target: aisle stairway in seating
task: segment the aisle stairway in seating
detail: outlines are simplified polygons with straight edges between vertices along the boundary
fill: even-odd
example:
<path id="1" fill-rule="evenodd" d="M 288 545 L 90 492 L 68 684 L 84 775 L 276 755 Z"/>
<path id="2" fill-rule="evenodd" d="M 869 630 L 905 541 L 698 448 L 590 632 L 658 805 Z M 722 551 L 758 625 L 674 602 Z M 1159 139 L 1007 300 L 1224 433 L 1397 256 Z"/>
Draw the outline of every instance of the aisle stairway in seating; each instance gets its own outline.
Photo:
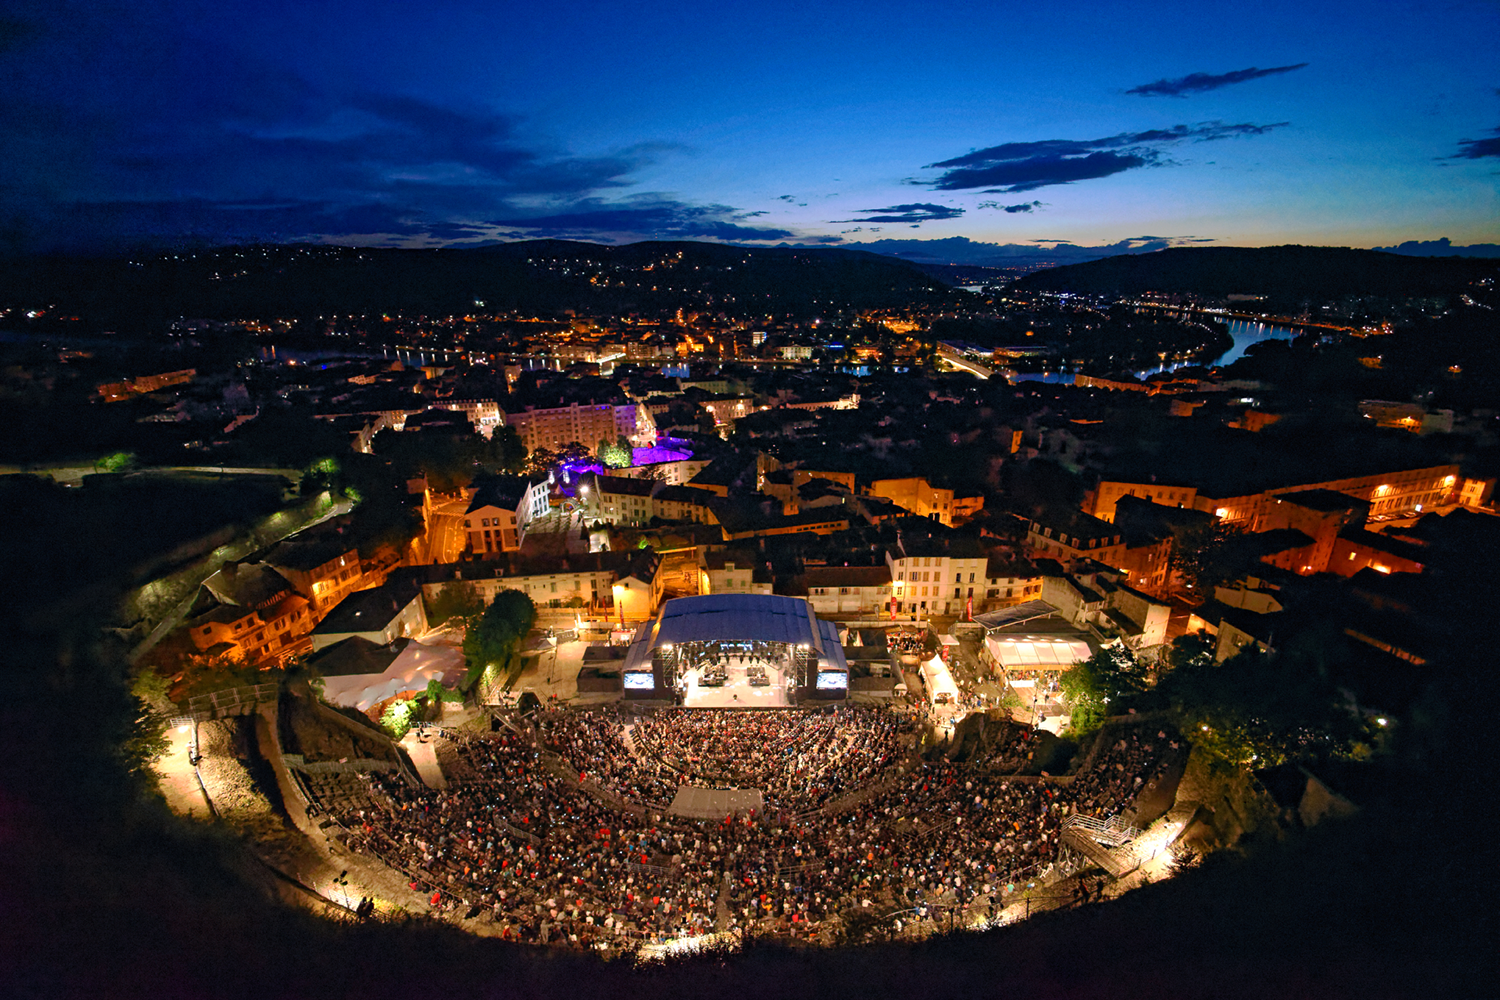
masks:
<path id="1" fill-rule="evenodd" d="M 1113 876 L 1118 877 L 1138 867 L 1141 861 L 1129 844 L 1140 832 L 1114 817 L 1107 821 L 1081 814 L 1068 817 L 1063 824 L 1062 843 L 1080 852 Z"/>

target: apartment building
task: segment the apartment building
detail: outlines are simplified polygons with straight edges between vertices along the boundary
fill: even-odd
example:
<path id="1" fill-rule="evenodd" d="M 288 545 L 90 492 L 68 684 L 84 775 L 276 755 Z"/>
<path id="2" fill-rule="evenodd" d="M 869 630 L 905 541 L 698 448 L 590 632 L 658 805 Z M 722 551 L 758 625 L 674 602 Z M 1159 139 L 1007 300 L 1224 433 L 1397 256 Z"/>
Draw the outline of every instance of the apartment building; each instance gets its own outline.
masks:
<path id="1" fill-rule="evenodd" d="M 575 441 L 591 449 L 601 440 L 613 442 L 623 435 L 635 447 L 645 447 L 656 443 L 655 419 L 644 405 L 635 403 L 615 404 L 586 404 L 572 403 L 567 406 L 544 408 L 528 406 L 521 410 L 504 413 L 504 424 L 514 428 L 528 452 L 543 448 L 556 451 Z"/>
<path id="2" fill-rule="evenodd" d="M 892 602 L 897 613 L 925 615 L 953 615 L 965 613 L 972 599 L 978 606 L 988 588 L 988 556 L 975 540 L 965 538 L 951 539 L 921 538 L 904 541 L 897 547 L 886 551 L 886 562 L 891 574 Z"/>
<path id="3" fill-rule="evenodd" d="M 1028 561 L 1009 557 L 1002 554 L 993 554 L 986 559 L 985 574 L 985 587 L 982 603 L 977 597 L 975 603 L 976 611 L 987 611 L 1016 606 L 1036 598 L 1041 594 L 1042 580 L 1040 572 Z"/>
<path id="4" fill-rule="evenodd" d="M 307 651 L 306 637 L 316 622 L 310 601 L 296 590 L 284 575 L 263 563 L 226 563 L 203 583 L 183 623 L 194 648 L 204 654 L 253 663 L 277 662 Z"/>
<path id="5" fill-rule="evenodd" d="M 1070 511 L 1060 515 L 1051 513 L 1030 521 L 1026 542 L 1028 548 L 1035 557 L 1054 559 L 1068 568 L 1080 560 L 1094 560 L 1109 566 L 1119 566 L 1125 559 L 1125 538 L 1120 529 L 1096 517 Z"/>
<path id="6" fill-rule="evenodd" d="M 687 521 L 710 525 L 719 524 L 711 505 L 718 499 L 718 495 L 710 491 L 686 486 L 662 486 L 651 498 L 654 516 L 668 520 Z"/>

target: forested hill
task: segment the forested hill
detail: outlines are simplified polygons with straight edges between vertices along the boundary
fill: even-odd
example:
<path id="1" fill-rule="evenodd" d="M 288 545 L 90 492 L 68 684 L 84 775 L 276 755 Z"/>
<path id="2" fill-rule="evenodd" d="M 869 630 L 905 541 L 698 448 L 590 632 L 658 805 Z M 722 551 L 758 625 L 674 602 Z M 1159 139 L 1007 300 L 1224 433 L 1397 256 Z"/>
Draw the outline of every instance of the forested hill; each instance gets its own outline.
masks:
<path id="1" fill-rule="evenodd" d="M 80 315 L 85 323 L 140 329 L 182 316 L 218 319 L 276 316 L 304 317 L 387 312 L 436 316 L 517 312 L 528 315 L 628 313 L 665 314 L 680 309 L 742 316 L 827 314 L 832 308 L 869 309 L 945 303 L 960 294 L 905 262 L 866 252 L 840 249 L 746 248 L 695 242 L 646 242 L 616 247 L 548 239 L 469 249 L 350 248 L 304 245 L 221 248 L 103 260 L 60 258 L 0 260 L 0 308 L 49 308 Z"/>
<path id="2" fill-rule="evenodd" d="M 1470 258 L 1417 258 L 1369 250 L 1291 245 L 1259 248 L 1225 247 L 1182 247 L 1135 255 L 1126 255 L 1039 271 L 1019 279 L 1012 288 L 1029 291 L 1063 291 L 1111 295 L 1128 295 L 1155 291 L 1221 299 L 1236 294 L 1264 296 L 1269 304 L 1299 306 L 1356 297 L 1372 297 L 1390 300 L 1449 296 L 1474 289 L 1474 283 L 1500 275 L 1500 262 Z"/>

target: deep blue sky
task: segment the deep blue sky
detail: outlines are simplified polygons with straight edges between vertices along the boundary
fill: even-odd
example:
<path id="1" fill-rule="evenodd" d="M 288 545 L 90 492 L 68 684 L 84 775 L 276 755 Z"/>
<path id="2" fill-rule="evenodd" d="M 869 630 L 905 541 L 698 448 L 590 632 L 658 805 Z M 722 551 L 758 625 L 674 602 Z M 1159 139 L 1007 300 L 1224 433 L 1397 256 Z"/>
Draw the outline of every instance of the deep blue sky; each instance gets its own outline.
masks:
<path id="1" fill-rule="evenodd" d="M 544 235 L 623 242 L 650 237 L 841 243 L 962 236 L 993 243 L 1203 240 L 1248 246 L 1290 242 L 1367 246 L 1449 237 L 1457 244 L 1500 241 L 1500 9 L 1494 0 L 1439 2 L 1054 3 L 786 2 L 525 3 L 230 0 L 8 0 L 0 17 L 0 250 L 107 248 L 138 241 L 323 239 L 340 242 L 428 245 Z"/>

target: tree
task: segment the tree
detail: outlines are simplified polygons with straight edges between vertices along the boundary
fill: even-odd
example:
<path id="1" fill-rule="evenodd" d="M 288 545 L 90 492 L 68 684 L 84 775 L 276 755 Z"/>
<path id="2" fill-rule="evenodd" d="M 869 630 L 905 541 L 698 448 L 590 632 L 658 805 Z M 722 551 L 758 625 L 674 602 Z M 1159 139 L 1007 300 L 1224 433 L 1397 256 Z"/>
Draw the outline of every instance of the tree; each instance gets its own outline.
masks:
<path id="1" fill-rule="evenodd" d="M 486 672 L 502 670 L 508 665 L 518 643 L 530 630 L 536 618 L 535 606 L 530 597 L 523 592 L 514 590 L 501 590 L 478 620 L 467 629 L 463 646 L 468 668 L 463 686 L 467 691 Z"/>
<path id="2" fill-rule="evenodd" d="M 610 469 L 631 467 L 633 460 L 633 453 L 626 440 L 622 436 L 616 443 L 601 439 L 597 453 L 600 461 Z"/>
<path id="3" fill-rule="evenodd" d="M 382 714 L 380 725 L 392 739 L 399 740 L 403 738 L 411 728 L 415 706 L 413 701 L 399 698 L 390 703 Z"/>
<path id="4" fill-rule="evenodd" d="M 427 612 L 429 623 L 438 624 L 457 618 L 459 624 L 467 626 L 476 618 L 484 613 L 485 607 L 483 601 L 473 583 L 467 580 L 447 583 L 434 598 L 427 602 Z"/>
<path id="5" fill-rule="evenodd" d="M 1081 735 L 1089 733 L 1098 727 L 1111 710 L 1109 705 L 1127 695 L 1142 692 L 1147 686 L 1145 672 L 1135 661 L 1129 652 L 1119 647 L 1107 647 L 1060 675 L 1059 681 L 1068 704 L 1072 730 Z"/>
<path id="6" fill-rule="evenodd" d="M 1254 567 L 1256 560 L 1244 533 L 1218 519 L 1212 522 L 1186 529 L 1174 538 L 1170 560 L 1171 569 L 1193 590 L 1212 598 L 1214 588 L 1240 578 Z"/>
<path id="7" fill-rule="evenodd" d="M 1214 636 L 1205 631 L 1187 632 L 1171 642 L 1166 654 L 1166 662 L 1171 670 L 1188 670 L 1199 669 L 1211 663 L 1215 653 L 1216 641 Z"/>
<path id="8" fill-rule="evenodd" d="M 1338 638 L 1304 633 L 1276 652 L 1266 653 L 1252 646 L 1220 664 L 1210 656 L 1184 657 L 1158 687 L 1167 700 L 1178 728 L 1222 761 L 1240 767 L 1267 767 L 1298 759 L 1320 759 L 1347 753 L 1369 736 L 1366 724 L 1352 711 L 1329 674 L 1328 651 L 1339 648 Z"/>
<path id="9" fill-rule="evenodd" d="M 537 448 L 529 453 L 523 465 L 523 473 L 529 476 L 544 476 L 560 462 L 559 456 L 545 448 Z"/>

